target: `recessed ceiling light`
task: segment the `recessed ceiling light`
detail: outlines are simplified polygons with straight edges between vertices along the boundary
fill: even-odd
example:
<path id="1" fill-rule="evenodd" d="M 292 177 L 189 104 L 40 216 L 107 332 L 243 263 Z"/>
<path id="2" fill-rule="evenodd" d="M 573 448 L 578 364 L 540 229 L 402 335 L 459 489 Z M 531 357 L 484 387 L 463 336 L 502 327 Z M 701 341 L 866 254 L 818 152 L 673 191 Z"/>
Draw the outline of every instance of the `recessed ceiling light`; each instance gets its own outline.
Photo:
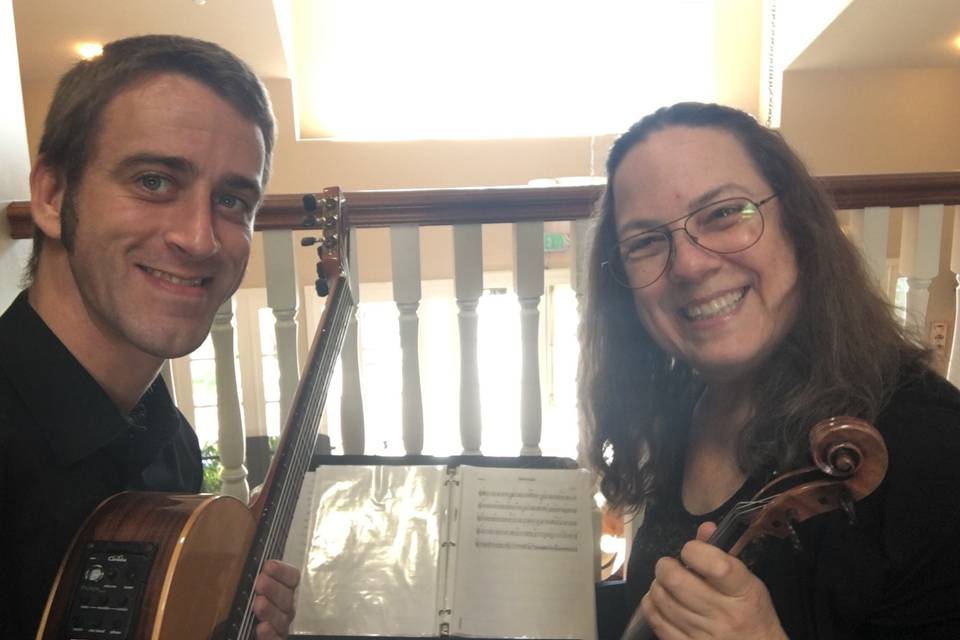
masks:
<path id="1" fill-rule="evenodd" d="M 87 60 L 94 58 L 102 54 L 103 50 L 103 46 L 99 43 L 89 42 L 78 44 L 75 48 L 76 52 L 80 55 L 82 59 Z"/>

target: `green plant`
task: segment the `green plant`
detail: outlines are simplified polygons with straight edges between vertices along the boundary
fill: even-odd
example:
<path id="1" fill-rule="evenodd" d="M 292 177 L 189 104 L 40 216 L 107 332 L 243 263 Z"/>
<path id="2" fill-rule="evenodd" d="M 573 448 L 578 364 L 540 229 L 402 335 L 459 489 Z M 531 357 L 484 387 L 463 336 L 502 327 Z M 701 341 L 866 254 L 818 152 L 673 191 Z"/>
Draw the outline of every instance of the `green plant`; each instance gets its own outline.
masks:
<path id="1" fill-rule="evenodd" d="M 216 443 L 208 443 L 202 448 L 201 453 L 203 472 L 203 478 L 201 491 L 207 493 L 216 493 L 220 491 L 222 487 L 222 480 L 221 476 L 222 470 L 218 447 Z"/>

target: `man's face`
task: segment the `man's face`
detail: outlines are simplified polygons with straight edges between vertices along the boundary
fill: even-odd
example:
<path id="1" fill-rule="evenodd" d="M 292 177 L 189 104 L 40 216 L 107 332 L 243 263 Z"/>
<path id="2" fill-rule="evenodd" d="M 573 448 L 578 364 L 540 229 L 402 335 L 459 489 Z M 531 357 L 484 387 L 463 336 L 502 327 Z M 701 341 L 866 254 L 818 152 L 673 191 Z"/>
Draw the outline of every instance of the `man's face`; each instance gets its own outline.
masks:
<path id="1" fill-rule="evenodd" d="M 105 109 L 91 155 L 79 184 L 68 193 L 63 202 L 64 219 L 75 214 L 75 228 L 68 229 L 69 265 L 89 318 L 108 341 L 120 348 L 130 347 L 159 358 L 178 357 L 195 349 L 207 335 L 217 308 L 239 287 L 248 259 L 254 213 L 261 199 L 265 144 L 259 128 L 204 85 L 178 74 L 166 73 L 143 79 L 115 96 Z"/>

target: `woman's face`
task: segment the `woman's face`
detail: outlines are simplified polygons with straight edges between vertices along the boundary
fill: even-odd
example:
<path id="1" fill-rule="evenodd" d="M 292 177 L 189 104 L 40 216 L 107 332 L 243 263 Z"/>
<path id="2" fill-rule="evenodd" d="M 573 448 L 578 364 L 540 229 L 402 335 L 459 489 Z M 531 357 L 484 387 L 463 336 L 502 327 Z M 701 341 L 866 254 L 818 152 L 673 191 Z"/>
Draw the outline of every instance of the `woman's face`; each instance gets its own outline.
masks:
<path id="1" fill-rule="evenodd" d="M 683 220 L 670 225 L 674 253 L 665 273 L 654 284 L 632 291 L 640 320 L 661 349 L 697 369 L 708 381 L 735 380 L 747 376 L 763 362 L 789 331 L 796 316 L 799 299 L 795 253 L 782 228 L 779 200 L 775 197 L 761 207 L 765 229 L 756 244 L 738 253 L 714 254 L 696 244 L 682 230 Z M 678 218 L 709 203 L 728 198 L 745 197 L 757 203 L 774 193 L 736 138 L 723 129 L 706 127 L 671 127 L 655 132 L 628 152 L 618 168 L 613 182 L 616 229 L 620 240 Z"/>

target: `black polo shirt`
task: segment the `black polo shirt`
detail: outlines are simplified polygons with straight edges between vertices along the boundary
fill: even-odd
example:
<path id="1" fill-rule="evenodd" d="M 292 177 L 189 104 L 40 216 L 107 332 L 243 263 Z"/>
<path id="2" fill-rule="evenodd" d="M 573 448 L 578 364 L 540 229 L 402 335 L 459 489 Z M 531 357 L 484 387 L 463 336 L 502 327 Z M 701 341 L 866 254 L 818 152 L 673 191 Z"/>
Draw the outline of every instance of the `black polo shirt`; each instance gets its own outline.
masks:
<path id="1" fill-rule="evenodd" d="M 109 397 L 32 309 L 24 291 L 0 318 L 0 638 L 33 638 L 52 582 L 67 547 L 86 517 L 108 496 L 127 489 L 197 492 L 203 478 L 197 438 L 182 414 L 176 408 L 162 379 L 159 375 L 129 416 L 122 415 Z"/>

